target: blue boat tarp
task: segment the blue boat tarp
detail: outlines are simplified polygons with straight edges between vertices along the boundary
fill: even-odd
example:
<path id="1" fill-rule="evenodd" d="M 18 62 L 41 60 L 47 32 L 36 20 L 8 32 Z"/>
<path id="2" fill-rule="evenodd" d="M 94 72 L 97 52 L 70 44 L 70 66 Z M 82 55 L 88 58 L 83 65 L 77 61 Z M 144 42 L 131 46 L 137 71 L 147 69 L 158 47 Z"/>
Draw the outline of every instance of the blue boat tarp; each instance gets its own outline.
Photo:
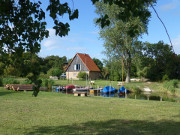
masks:
<path id="1" fill-rule="evenodd" d="M 116 89 L 112 87 L 108 86 L 106 86 L 106 88 L 105 86 L 103 90 L 101 90 L 101 93 L 110 93 L 111 92 L 112 93 L 113 91 L 114 93 Z"/>
<path id="2" fill-rule="evenodd" d="M 123 87 L 123 86 L 116 92 L 119 93 L 124 93 L 128 91 Z"/>

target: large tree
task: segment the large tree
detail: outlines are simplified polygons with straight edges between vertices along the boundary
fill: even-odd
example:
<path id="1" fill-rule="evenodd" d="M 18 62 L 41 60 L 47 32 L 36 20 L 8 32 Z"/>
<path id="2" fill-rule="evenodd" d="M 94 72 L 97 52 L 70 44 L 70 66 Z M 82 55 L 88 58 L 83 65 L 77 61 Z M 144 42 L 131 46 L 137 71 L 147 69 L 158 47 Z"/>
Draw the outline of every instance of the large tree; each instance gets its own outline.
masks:
<path id="1" fill-rule="evenodd" d="M 100 29 L 100 37 L 104 39 L 104 46 L 109 57 L 113 57 L 116 56 L 116 58 L 122 59 L 124 60 L 124 64 L 126 71 L 126 82 L 130 82 L 131 63 L 133 55 L 135 54 L 136 50 L 139 50 L 139 46 L 140 46 L 139 42 L 137 40 L 139 36 L 143 33 L 147 31 L 147 24 L 149 15 L 148 14 L 145 22 L 141 20 L 141 16 L 137 17 L 131 16 L 125 22 L 123 19 L 119 18 L 119 13 L 124 12 L 125 9 L 122 6 L 121 9 L 118 5 L 114 4 L 109 4 L 101 2 L 97 2 L 99 3 L 96 3 L 97 11 L 96 9 L 97 14 L 101 16 L 108 15 L 109 17 L 110 24 L 107 26 Z M 136 26 L 136 30 L 135 32 L 131 31 L 133 26 Z M 101 26 L 103 24 L 97 22 L 97 24 Z"/>
<path id="2" fill-rule="evenodd" d="M 46 37 L 50 34 L 46 28 L 47 23 L 45 21 L 45 11 L 41 7 L 41 0 L 34 1 L 28 0 L 1 0 L 0 3 L 0 54 L 2 57 L 6 55 L 13 55 L 13 61 L 16 65 L 21 65 L 23 52 L 30 52 L 32 55 L 39 52 L 41 47 L 40 42 Z M 57 35 L 62 37 L 68 34 L 70 27 L 68 23 L 62 23 L 59 17 L 65 14 L 69 14 L 69 20 L 72 20 L 78 17 L 78 10 L 71 10 L 67 2 L 60 2 L 60 0 L 49 0 L 49 6 L 48 4 L 46 10 L 49 14 L 49 16 L 54 20 L 54 25 L 53 29 L 55 29 Z M 32 58 L 31 62 L 32 66 L 31 69 L 32 72 L 30 78 L 34 83 L 34 96 L 37 96 L 38 90 L 41 82 L 38 78 L 39 73 L 37 69 L 41 66 Z M 14 67 L 15 65 L 10 64 Z"/>

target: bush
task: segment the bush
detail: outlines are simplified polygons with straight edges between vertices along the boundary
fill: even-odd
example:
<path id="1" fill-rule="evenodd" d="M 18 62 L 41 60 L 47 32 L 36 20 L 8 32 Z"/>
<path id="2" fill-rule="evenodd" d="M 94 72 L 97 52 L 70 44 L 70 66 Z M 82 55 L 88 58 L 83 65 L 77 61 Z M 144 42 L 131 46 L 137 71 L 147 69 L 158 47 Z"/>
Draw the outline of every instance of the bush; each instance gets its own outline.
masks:
<path id="1" fill-rule="evenodd" d="M 43 79 L 42 82 L 42 86 L 47 87 L 49 89 L 47 90 L 52 90 L 52 87 L 54 84 L 55 83 L 54 80 L 48 79 Z"/>
<path id="2" fill-rule="evenodd" d="M 141 89 L 138 87 L 134 87 L 131 89 L 135 92 L 134 93 L 138 94 L 141 93 Z"/>
<path id="3" fill-rule="evenodd" d="M 24 80 L 26 81 L 21 82 L 21 84 L 32 84 L 32 81 L 28 79 Z"/>
<path id="4" fill-rule="evenodd" d="M 48 79 L 48 75 L 43 73 L 44 72 L 41 72 L 39 77 L 43 79 Z"/>
<path id="5" fill-rule="evenodd" d="M 15 78 L 4 78 L 3 80 L 3 84 L 20 84 L 20 82 L 19 81 L 14 79 Z"/>
<path id="6" fill-rule="evenodd" d="M 47 73 L 49 77 L 50 76 L 58 76 L 58 77 L 64 72 L 58 68 L 52 68 L 50 69 L 49 69 Z"/>
<path id="7" fill-rule="evenodd" d="M 88 74 L 85 72 L 79 72 L 77 76 L 77 78 L 82 79 L 86 79 L 86 74 L 88 79 Z"/>
<path id="8" fill-rule="evenodd" d="M 178 80 L 174 80 L 176 79 L 173 80 L 164 82 L 163 85 L 163 87 L 170 91 L 170 92 L 174 94 L 175 92 L 175 88 L 178 88 Z"/>
<path id="9" fill-rule="evenodd" d="M 162 79 L 162 81 L 166 81 L 170 79 L 169 78 L 167 74 L 165 74 Z"/>

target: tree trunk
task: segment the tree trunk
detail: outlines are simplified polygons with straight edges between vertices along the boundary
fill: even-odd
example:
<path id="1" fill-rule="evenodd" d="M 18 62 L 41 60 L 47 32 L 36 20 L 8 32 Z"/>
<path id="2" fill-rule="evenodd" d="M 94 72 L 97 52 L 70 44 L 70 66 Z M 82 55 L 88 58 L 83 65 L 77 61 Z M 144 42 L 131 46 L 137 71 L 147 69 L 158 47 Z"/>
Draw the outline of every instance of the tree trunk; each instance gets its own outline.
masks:
<path id="1" fill-rule="evenodd" d="M 129 83 L 130 81 L 130 71 L 128 67 L 127 72 L 126 79 L 126 83 Z"/>
<path id="2" fill-rule="evenodd" d="M 126 73 L 127 71 L 126 79 L 126 83 L 129 83 L 130 81 L 131 65 L 131 55 L 130 51 L 127 51 L 127 55 L 126 64 Z"/>

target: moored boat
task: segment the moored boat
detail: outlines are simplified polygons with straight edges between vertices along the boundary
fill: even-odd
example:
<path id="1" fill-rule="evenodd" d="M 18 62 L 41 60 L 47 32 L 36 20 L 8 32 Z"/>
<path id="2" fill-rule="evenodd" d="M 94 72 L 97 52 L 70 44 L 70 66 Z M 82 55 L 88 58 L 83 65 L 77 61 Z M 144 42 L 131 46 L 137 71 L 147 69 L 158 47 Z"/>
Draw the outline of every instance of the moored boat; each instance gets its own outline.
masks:
<path id="1" fill-rule="evenodd" d="M 105 86 L 103 90 L 101 90 L 101 93 L 105 94 L 106 93 L 115 93 L 116 89 L 110 86 L 106 86 L 106 88 Z"/>
<path id="2" fill-rule="evenodd" d="M 127 88 L 126 90 L 123 86 L 116 92 L 121 95 L 127 93 Z"/>

